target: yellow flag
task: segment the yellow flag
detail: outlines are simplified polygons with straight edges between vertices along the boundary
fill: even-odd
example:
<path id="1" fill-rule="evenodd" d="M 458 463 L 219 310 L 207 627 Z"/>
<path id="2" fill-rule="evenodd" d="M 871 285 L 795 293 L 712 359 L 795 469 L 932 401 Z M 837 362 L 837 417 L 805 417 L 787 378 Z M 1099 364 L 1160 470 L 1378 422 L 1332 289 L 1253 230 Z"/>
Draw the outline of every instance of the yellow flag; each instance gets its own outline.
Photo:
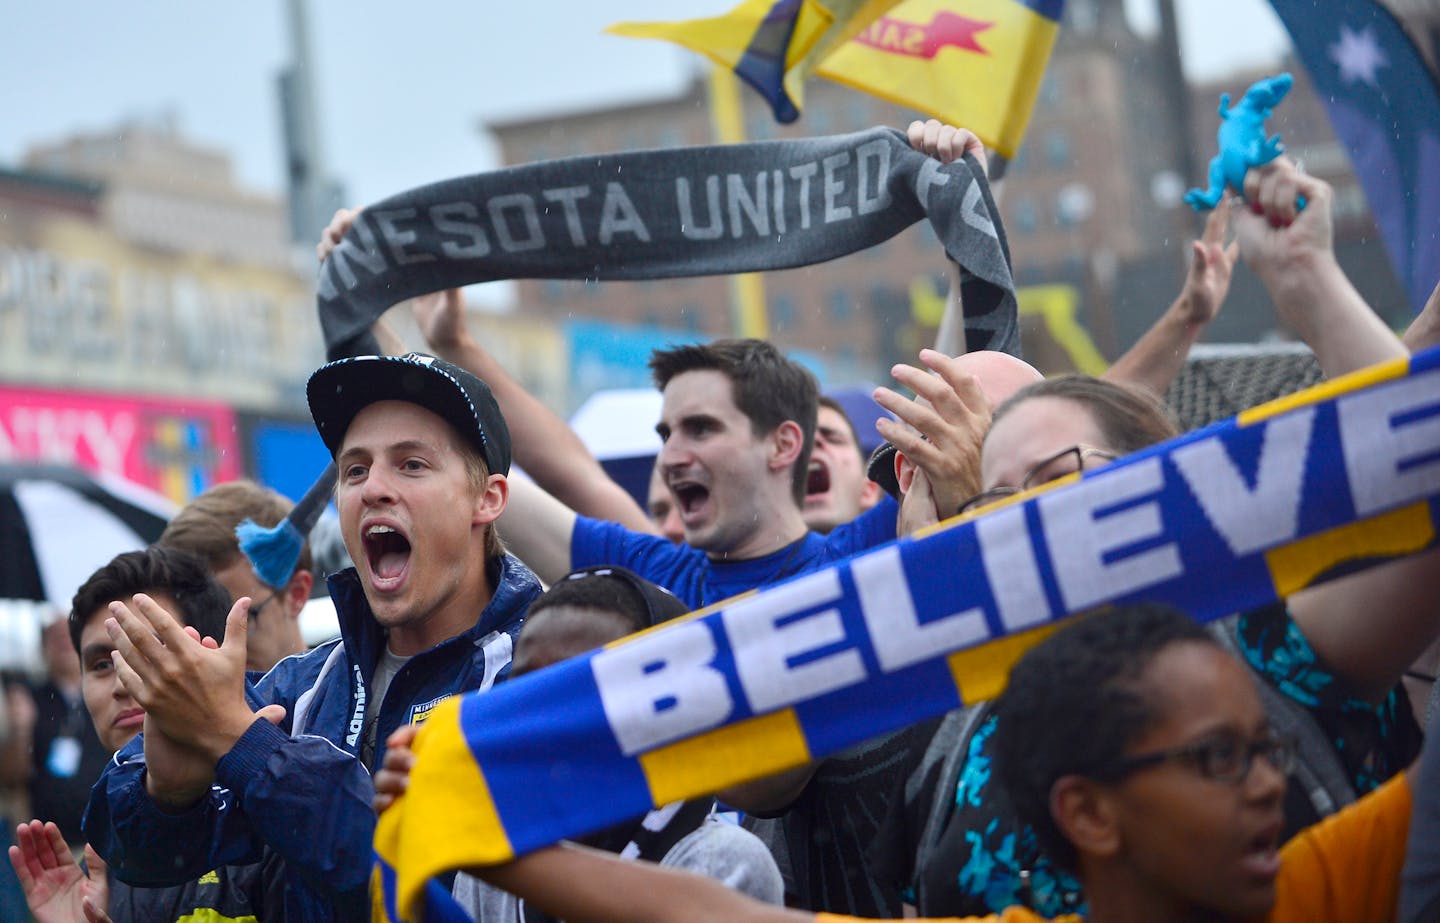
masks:
<path id="1" fill-rule="evenodd" d="M 726 14 L 710 18 L 673 22 L 619 23 L 606 29 L 608 33 L 630 37 L 665 39 L 702 54 L 734 72 L 761 93 L 771 105 L 778 122 L 794 122 L 803 103 L 803 82 L 825 56 L 847 44 L 874 20 L 896 5 L 900 0 L 746 0 Z"/>
<path id="2" fill-rule="evenodd" d="M 988 146 L 1011 158 L 1019 148 L 1058 30 L 1064 0 L 907 0 L 871 22 L 850 41 L 820 62 L 816 74 L 927 113 L 937 119 L 973 130 Z"/>

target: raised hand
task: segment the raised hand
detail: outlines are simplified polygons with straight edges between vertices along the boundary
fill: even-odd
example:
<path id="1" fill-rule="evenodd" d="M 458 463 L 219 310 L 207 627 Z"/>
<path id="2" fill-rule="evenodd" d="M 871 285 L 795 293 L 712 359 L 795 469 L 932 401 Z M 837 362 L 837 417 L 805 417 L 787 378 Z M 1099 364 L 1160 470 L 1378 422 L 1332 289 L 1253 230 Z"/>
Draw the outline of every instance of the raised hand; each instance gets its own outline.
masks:
<path id="1" fill-rule="evenodd" d="M 1277 315 L 1312 348 L 1323 371 L 1332 377 L 1406 354 L 1405 347 L 1373 311 L 1345 275 L 1334 254 L 1331 212 L 1332 190 L 1327 183 L 1302 173 L 1290 159 L 1283 157 L 1245 174 L 1245 207 L 1232 212 L 1232 223 L 1242 258 L 1259 277 L 1274 301 Z"/>
<path id="2" fill-rule="evenodd" d="M 891 368 L 896 381 L 917 393 L 914 401 L 884 386 L 875 390 L 874 400 L 899 418 L 899 422 L 883 418 L 876 423 L 879 430 L 913 464 L 926 473 L 938 516 L 943 519 L 952 516 L 959 504 L 980 491 L 980 450 L 990 422 L 991 408 L 975 376 L 962 372 L 953 358 L 929 349 L 920 351 L 920 360 L 930 371 L 903 364 Z"/>
<path id="3" fill-rule="evenodd" d="M 465 325 L 463 298 L 460 288 L 453 288 L 410 299 L 410 304 L 415 321 L 429 349 L 437 355 L 446 356 L 470 345 L 474 341 Z"/>
<path id="4" fill-rule="evenodd" d="M 934 118 L 923 122 L 916 119 L 907 128 L 907 138 L 912 148 L 927 154 L 946 164 L 962 158 L 966 152 L 975 155 L 982 169 L 988 173 L 988 158 L 982 141 L 970 130 L 944 124 Z"/>
<path id="5" fill-rule="evenodd" d="M 339 244 L 341 240 L 348 231 L 362 209 L 356 208 L 343 208 L 336 211 L 330 222 L 322 232 L 321 238 L 316 247 L 317 260 L 322 263 Z"/>
<path id="6" fill-rule="evenodd" d="M 1232 199 L 1226 196 L 1208 216 L 1201 239 L 1192 243 L 1192 260 L 1178 304 L 1187 323 L 1203 326 L 1211 322 L 1218 313 L 1228 293 L 1235 263 L 1239 254 L 1239 241 L 1232 241 L 1228 247 L 1223 241 L 1230 222 Z"/>
<path id="7" fill-rule="evenodd" d="M 258 716 L 273 720 L 278 706 L 268 706 L 266 715 L 257 715 L 246 702 L 244 690 L 246 640 L 250 599 L 242 596 L 227 615 L 225 638 L 217 649 L 187 633 L 174 616 L 145 594 L 136 594 L 132 607 L 118 601 L 111 603 L 107 629 L 116 648 L 115 667 L 120 681 L 146 712 L 146 725 L 156 727 L 177 745 L 204 753 L 213 764 L 226 753 Z"/>
<path id="8" fill-rule="evenodd" d="M 81 904 L 86 923 L 114 923 L 107 911 L 109 896 L 108 867 L 105 862 L 87 842 L 84 849 L 85 863 L 89 876 Z"/>
<path id="9" fill-rule="evenodd" d="M 57 826 L 53 823 L 34 820 L 16 827 L 16 844 L 9 847 L 8 852 L 30 909 L 37 923 L 78 923 L 88 919 L 84 904 L 88 902 L 103 916 L 108 900 L 108 883 L 105 864 L 87 845 L 86 850 L 88 873 L 77 864 Z"/>
<path id="10" fill-rule="evenodd" d="M 1261 167 L 1249 169 L 1245 178 L 1243 207 L 1233 212 L 1232 223 L 1242 256 L 1267 285 L 1286 283 L 1287 275 L 1310 271 L 1316 261 L 1333 261 L 1333 234 L 1331 218 L 1332 189 L 1326 182 L 1303 173 L 1289 157 L 1281 157 Z M 1299 204 L 1302 196 L 1307 205 L 1302 210 Z"/>

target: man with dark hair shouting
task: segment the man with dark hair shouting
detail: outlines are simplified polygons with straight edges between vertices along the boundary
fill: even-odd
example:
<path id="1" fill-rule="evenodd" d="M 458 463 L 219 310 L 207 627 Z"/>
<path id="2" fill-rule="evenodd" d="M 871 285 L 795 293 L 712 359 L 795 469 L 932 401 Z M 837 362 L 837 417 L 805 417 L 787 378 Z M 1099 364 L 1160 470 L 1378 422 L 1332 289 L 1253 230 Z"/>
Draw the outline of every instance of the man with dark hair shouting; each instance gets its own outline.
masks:
<path id="1" fill-rule="evenodd" d="M 816 425 L 817 387 L 812 374 L 767 342 L 758 340 L 724 340 L 658 350 L 649 363 L 662 397 L 661 419 L 656 427 L 663 442 L 657 465 L 677 504 L 686 544 L 678 547 L 662 537 L 632 531 L 619 524 L 583 517 L 532 486 L 516 484 L 513 506 L 501 522 L 507 542 L 544 578 L 553 579 L 578 566 L 620 564 L 667 588 L 696 608 L 815 568 L 894 538 L 894 505 L 885 506 L 823 536 L 809 530 L 802 515 L 809 461 Z"/>

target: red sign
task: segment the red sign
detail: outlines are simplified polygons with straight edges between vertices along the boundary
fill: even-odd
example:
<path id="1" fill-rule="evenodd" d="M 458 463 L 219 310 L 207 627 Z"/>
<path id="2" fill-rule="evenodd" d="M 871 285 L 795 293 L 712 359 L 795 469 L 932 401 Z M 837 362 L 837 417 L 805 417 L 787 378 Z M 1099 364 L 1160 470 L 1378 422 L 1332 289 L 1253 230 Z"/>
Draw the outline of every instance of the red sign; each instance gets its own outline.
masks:
<path id="1" fill-rule="evenodd" d="M 39 461 L 64 464 L 123 477 L 152 489 L 182 505 L 212 484 L 241 476 L 242 471 L 233 410 L 217 402 L 171 400 L 89 393 L 0 388 L 0 461 Z"/>

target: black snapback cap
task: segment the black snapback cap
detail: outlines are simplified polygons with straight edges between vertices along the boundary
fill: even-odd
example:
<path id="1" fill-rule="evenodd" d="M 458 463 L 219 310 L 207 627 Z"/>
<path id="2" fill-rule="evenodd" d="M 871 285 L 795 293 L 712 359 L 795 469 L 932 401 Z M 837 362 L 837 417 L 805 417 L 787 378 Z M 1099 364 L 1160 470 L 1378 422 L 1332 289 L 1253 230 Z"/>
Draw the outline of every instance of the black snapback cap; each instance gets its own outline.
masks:
<path id="1" fill-rule="evenodd" d="M 511 446 L 508 428 L 489 387 L 480 379 L 456 365 L 429 355 L 411 352 L 401 356 L 364 356 L 338 360 L 324 365 L 312 374 L 306 386 L 307 399 L 318 433 L 333 456 L 337 455 L 345 433 L 357 414 L 372 403 L 388 400 L 406 401 L 423 407 L 444 419 L 481 454 L 490 473 L 507 475 L 511 465 Z"/>
<path id="2" fill-rule="evenodd" d="M 867 464 L 867 477 L 879 484 L 885 492 L 898 501 L 902 498 L 894 468 L 894 460 L 898 450 L 894 444 L 887 441 L 880 444 L 872 454 Z"/>

